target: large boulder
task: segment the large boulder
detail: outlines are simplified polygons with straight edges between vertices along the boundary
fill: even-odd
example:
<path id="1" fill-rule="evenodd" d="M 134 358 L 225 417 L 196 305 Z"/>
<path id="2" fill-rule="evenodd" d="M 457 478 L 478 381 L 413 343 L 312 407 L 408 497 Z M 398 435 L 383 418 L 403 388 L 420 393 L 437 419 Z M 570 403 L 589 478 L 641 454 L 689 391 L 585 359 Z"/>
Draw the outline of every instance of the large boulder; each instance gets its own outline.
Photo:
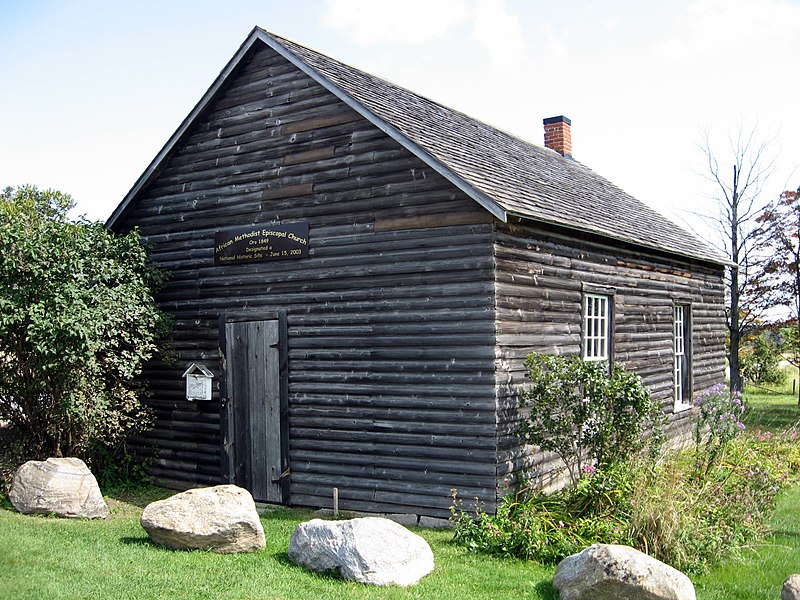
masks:
<path id="1" fill-rule="evenodd" d="M 434 569 L 434 558 L 431 548 L 425 540 L 392 520 L 376 517 L 365 517 L 341 521 L 327 521 L 316 519 L 300 524 L 292 534 L 288 550 L 289 559 L 315 572 L 336 570 L 346 579 L 374 585 L 384 586 L 388 585 L 409 586 L 415 584 Z"/>
<path id="2" fill-rule="evenodd" d="M 694 586 L 685 574 L 631 547 L 618 545 L 595 544 L 577 554 L 567 557 L 558 565 L 553 583 L 560 595 L 561 600 L 696 600 Z"/>
<path id="3" fill-rule="evenodd" d="M 257 551 L 266 548 L 265 534 L 251 494 L 246 490 L 234 485 L 222 485 L 214 487 L 193 489 L 147 505 L 139 521 L 154 543 L 173 549 L 203 549 L 225 554 Z"/>
<path id="4" fill-rule="evenodd" d="M 49 458 L 44 461 L 28 461 L 18 468 L 13 478 L 9 498 L 16 510 L 26 514 L 54 514 L 61 517 L 72 518 L 108 518 L 109 511 L 101 493 L 95 477 L 84 462 L 77 458 Z"/>
<path id="5" fill-rule="evenodd" d="M 783 585 L 781 596 L 781 600 L 800 600 L 800 575 L 794 574 L 787 578 Z"/>

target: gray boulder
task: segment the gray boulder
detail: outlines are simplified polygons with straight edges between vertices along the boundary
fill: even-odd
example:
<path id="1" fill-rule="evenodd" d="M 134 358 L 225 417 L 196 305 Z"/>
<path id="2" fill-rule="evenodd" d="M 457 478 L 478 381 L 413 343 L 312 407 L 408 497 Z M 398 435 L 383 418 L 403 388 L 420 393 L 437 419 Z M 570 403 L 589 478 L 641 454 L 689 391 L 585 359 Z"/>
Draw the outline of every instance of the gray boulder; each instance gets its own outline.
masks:
<path id="1" fill-rule="evenodd" d="M 562 600 L 697 600 L 693 585 L 685 574 L 631 547 L 619 545 L 594 544 L 580 553 L 567 557 L 558 565 L 553 582 Z"/>
<path id="2" fill-rule="evenodd" d="M 800 600 L 800 575 L 795 574 L 788 577 L 784 583 L 781 594 L 781 600 Z"/>
<path id="3" fill-rule="evenodd" d="M 9 497 L 15 509 L 21 513 L 30 514 L 54 514 L 60 517 L 71 518 L 108 518 L 109 511 L 98 486 L 96 479 L 83 461 L 77 458 L 49 458 L 44 461 L 29 461 L 20 466 L 13 477 Z"/>
<path id="4" fill-rule="evenodd" d="M 431 548 L 425 540 L 394 521 L 377 517 L 365 517 L 342 521 L 327 521 L 316 519 L 300 524 L 292 534 L 288 550 L 289 559 L 313 571 L 320 572 L 335 569 L 346 579 L 368 584 L 383 586 L 389 585 L 408 586 L 413 585 L 434 569 L 434 558 Z"/>
<path id="5" fill-rule="evenodd" d="M 193 489 L 147 505 L 139 521 L 154 543 L 173 549 L 203 549 L 225 554 L 257 551 L 266 548 L 265 534 L 251 494 L 246 490 L 234 485 L 222 485 L 213 487 Z"/>

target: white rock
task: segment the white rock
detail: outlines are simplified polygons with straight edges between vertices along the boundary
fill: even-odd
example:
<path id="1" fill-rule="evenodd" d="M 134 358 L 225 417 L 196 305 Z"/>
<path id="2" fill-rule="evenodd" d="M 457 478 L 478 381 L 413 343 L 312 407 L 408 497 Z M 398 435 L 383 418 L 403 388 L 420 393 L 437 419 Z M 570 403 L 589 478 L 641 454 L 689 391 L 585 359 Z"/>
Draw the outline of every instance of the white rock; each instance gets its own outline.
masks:
<path id="1" fill-rule="evenodd" d="M 433 551 L 425 540 L 402 526 L 388 519 L 375 517 L 365 517 L 342 521 L 326 521 L 315 519 L 301 524 L 294 530 L 289 545 L 288 554 L 291 560 L 313 571 L 319 572 L 335 569 L 346 579 L 379 586 L 389 585 L 408 586 L 413 585 L 434 569 Z"/>
<path id="2" fill-rule="evenodd" d="M 784 583 L 781 594 L 781 600 L 800 600 L 800 575 L 795 574 L 788 577 Z"/>
<path id="3" fill-rule="evenodd" d="M 221 485 L 215 487 L 192 489 L 146 506 L 140 519 L 141 524 L 154 543 L 174 549 L 203 549 L 225 554 L 257 551 L 266 547 L 265 535 L 251 494 L 246 490 L 234 485 Z"/>
<path id="4" fill-rule="evenodd" d="M 16 510 L 26 514 L 54 514 L 61 517 L 74 518 L 108 518 L 109 511 L 100 491 L 96 479 L 83 461 L 77 458 L 49 458 L 45 461 L 29 461 L 20 466 L 13 477 L 9 498 Z"/>
<path id="5" fill-rule="evenodd" d="M 566 558 L 558 565 L 553 582 L 562 600 L 697 600 L 693 585 L 685 574 L 631 547 L 619 545 L 595 544 L 581 552 Z"/>

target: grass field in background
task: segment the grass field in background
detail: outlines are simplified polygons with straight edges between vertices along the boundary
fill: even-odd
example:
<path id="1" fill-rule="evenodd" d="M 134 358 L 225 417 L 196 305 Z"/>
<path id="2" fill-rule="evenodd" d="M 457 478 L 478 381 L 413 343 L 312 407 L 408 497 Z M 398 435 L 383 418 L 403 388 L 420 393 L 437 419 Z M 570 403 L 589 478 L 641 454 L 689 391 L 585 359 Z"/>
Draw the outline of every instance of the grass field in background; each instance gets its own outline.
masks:
<path id="1" fill-rule="evenodd" d="M 694 578 L 698 600 L 774 600 L 780 598 L 783 581 L 791 574 L 800 572 L 800 486 L 795 486 L 780 495 L 776 511 L 772 520 L 773 534 L 761 543 L 744 551 L 740 559 L 728 561 L 706 575 Z M 751 434 L 758 432 L 765 433 L 797 427 L 800 411 L 797 398 L 792 392 L 792 379 L 797 379 L 797 368 L 787 367 L 787 380 L 784 385 L 765 388 L 748 387 L 744 393 L 747 409 L 743 419 Z"/>
<path id="2" fill-rule="evenodd" d="M 782 368 L 786 374 L 786 378 L 783 384 L 779 386 L 772 385 L 766 386 L 747 386 L 744 396 L 747 406 L 747 410 L 744 416 L 744 421 L 748 428 L 766 431 L 777 428 L 784 429 L 795 424 L 800 416 L 800 408 L 798 404 L 797 390 L 800 385 L 797 368 L 789 365 Z"/>

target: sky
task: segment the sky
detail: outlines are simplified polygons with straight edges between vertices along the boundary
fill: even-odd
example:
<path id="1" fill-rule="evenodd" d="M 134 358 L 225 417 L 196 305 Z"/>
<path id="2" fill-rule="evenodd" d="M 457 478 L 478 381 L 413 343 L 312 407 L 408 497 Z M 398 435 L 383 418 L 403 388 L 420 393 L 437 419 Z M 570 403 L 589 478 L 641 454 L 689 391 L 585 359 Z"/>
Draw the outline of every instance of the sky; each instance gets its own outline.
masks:
<path id="1" fill-rule="evenodd" d="M 67 192 L 76 200 L 75 215 L 105 221 L 256 25 L 410 89 L 534 143 L 543 145 L 542 119 L 563 114 L 572 120 L 573 157 L 663 214 L 709 239 L 707 220 L 717 214 L 713 187 L 703 175 L 708 170 L 701 148 L 706 132 L 723 169 L 729 161 L 730 140 L 739 130 L 754 131 L 758 140 L 768 141 L 768 155 L 776 168 L 763 193 L 768 199 L 800 185 L 800 0 L 572 0 L 568 2 L 533 0 L 272 0 L 252 1 L 166 0 L 0 0 L 0 187 L 30 184 Z"/>

